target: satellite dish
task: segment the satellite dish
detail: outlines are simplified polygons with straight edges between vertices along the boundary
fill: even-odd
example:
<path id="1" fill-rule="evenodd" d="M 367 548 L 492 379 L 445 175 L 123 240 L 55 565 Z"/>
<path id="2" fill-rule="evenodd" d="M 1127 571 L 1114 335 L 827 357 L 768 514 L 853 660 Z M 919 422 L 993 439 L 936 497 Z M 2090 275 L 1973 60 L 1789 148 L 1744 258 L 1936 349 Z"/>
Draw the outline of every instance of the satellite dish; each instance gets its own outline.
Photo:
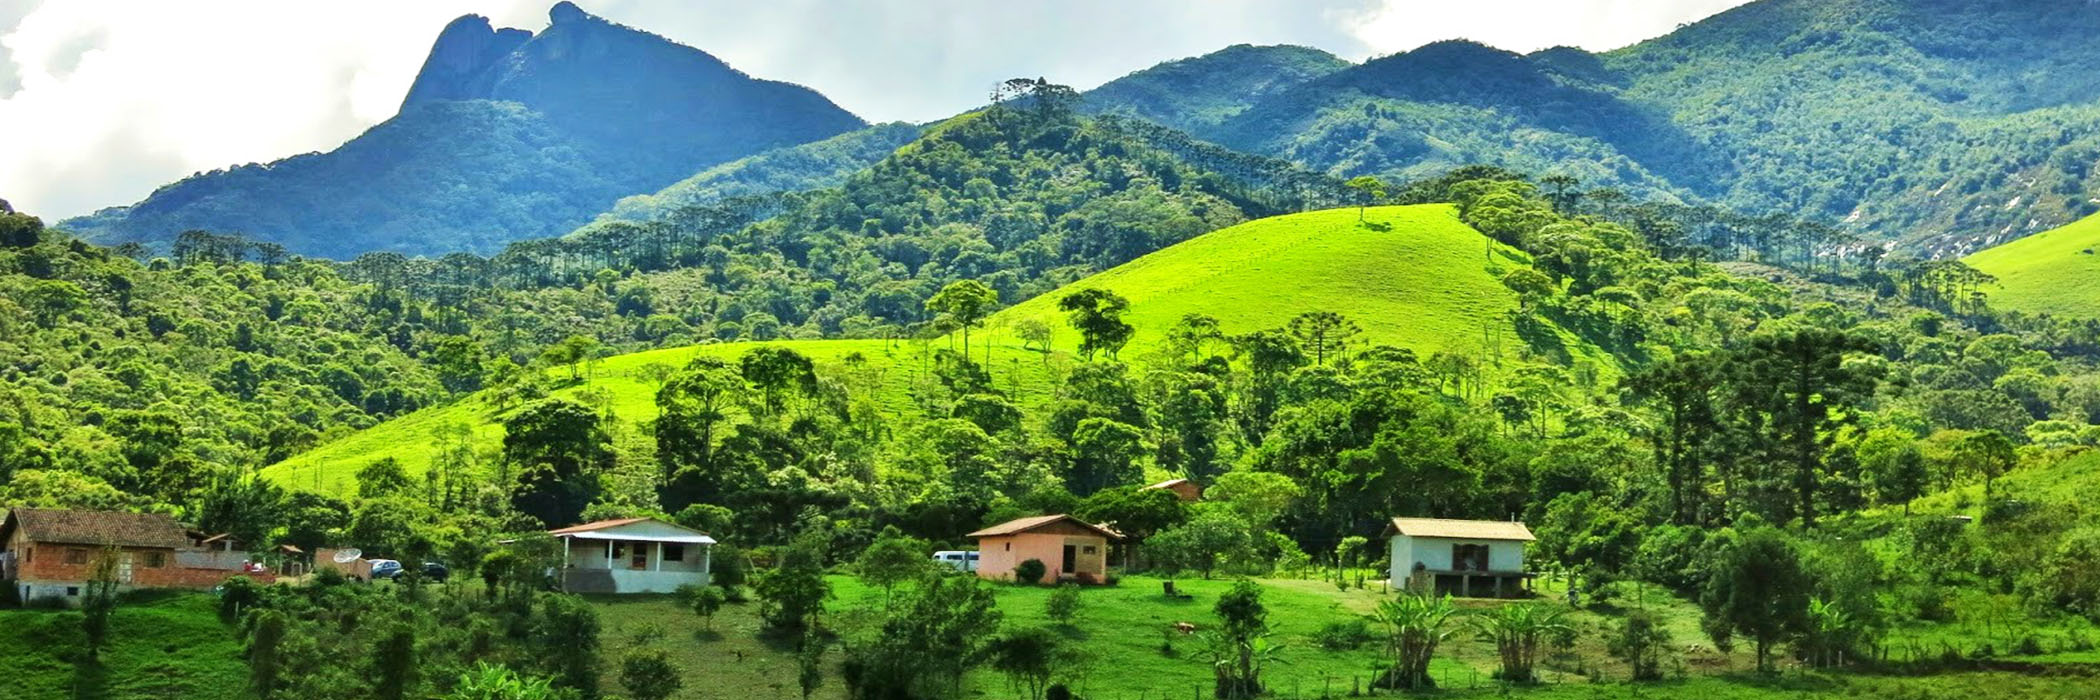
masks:
<path id="1" fill-rule="evenodd" d="M 362 557 L 362 551 L 354 547 L 336 552 L 332 557 L 334 562 L 340 564 L 348 564 Z"/>

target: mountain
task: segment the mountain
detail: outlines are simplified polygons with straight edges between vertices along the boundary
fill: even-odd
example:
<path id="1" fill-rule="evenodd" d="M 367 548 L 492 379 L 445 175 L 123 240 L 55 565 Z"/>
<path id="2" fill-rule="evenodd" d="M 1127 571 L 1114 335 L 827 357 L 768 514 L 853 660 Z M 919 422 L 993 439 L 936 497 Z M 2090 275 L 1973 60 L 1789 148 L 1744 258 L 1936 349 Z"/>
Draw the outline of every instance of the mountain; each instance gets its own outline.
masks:
<path id="1" fill-rule="evenodd" d="M 1948 255 L 2036 232 L 2100 211 L 2100 53 L 2089 40 L 2100 28 L 2100 6 L 2084 0 L 1761 0 L 1631 47 L 1599 54 L 1563 47 L 1522 55 L 1467 42 L 1443 42 L 1303 79 L 1305 72 L 1278 72 L 1277 85 L 1221 121 L 1179 120 L 1198 137 L 1343 176 L 1367 173 L 1414 179 L 1473 162 L 1576 177 L 1590 187 L 1615 187 L 1642 198 L 1699 200 L 1745 211 L 1776 212 L 1836 222 L 1867 238 L 1898 241 L 1917 254 Z M 1174 112 L 1104 88 L 1096 100 L 1123 99 L 1126 111 L 1175 119 Z M 1233 70 L 1219 67 L 1210 79 L 1232 86 Z M 1171 70 L 1179 75 L 1202 67 L 1191 62 Z"/>
<path id="2" fill-rule="evenodd" d="M 160 188 L 136 205 L 105 210 L 60 224 L 99 242 L 166 242 L 188 228 L 242 234 L 309 255 L 346 258 L 371 250 L 433 255 L 456 251 L 494 252 L 508 241 L 563 234 L 610 207 L 621 196 L 658 190 L 709 167 L 763 151 L 812 142 L 867 126 L 809 88 L 750 77 L 704 52 L 590 15 L 566 1 L 550 11 L 551 25 L 541 32 L 494 28 L 483 16 L 464 16 L 444 27 L 396 115 L 332 151 L 202 173 Z"/>
<path id="3" fill-rule="evenodd" d="M 1241 44 L 1198 57 L 1167 62 L 1114 80 L 1085 93 L 1085 107 L 1094 112 L 1133 116 L 1181 131 L 1202 131 L 1240 113 L 1262 98 L 1350 66 L 1348 62 L 1322 50 L 1296 46 L 1256 46 Z"/>
<path id="4" fill-rule="evenodd" d="M 823 189 L 840 185 L 851 175 L 889 156 L 895 149 L 917 138 L 924 131 L 920 126 L 904 123 L 885 123 L 818 141 L 769 151 L 711 167 L 653 193 L 624 197 L 594 220 L 593 225 L 617 221 L 644 222 L 670 216 L 680 208 L 709 205 L 735 197 Z"/>
<path id="5" fill-rule="evenodd" d="M 2100 240 L 2100 214 L 2063 227 L 1989 248 L 1967 256 L 1963 261 L 1981 271 L 1997 278 L 1997 283 L 1985 287 L 1991 306 L 2000 309 L 2100 320 Z"/>

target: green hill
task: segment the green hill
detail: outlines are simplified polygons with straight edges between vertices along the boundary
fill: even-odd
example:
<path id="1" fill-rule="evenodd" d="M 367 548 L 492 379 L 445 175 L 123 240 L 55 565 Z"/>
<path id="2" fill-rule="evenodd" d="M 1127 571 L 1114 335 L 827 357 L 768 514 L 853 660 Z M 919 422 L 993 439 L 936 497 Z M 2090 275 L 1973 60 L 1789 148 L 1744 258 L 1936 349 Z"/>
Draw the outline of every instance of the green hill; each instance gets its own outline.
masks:
<path id="1" fill-rule="evenodd" d="M 1079 338 L 1056 308 L 1058 298 L 1082 288 L 1108 288 L 1131 301 L 1126 320 L 1138 329 L 1124 354 L 1140 353 L 1163 340 L 1166 330 L 1187 313 L 1215 316 L 1228 335 L 1278 327 L 1308 311 L 1332 311 L 1348 317 L 1362 328 L 1357 344 L 1387 344 L 1411 349 L 1424 358 L 1441 350 L 1494 360 L 1514 359 L 1526 342 L 1519 339 L 1511 315 L 1518 310 L 1517 296 L 1499 282 L 1502 275 L 1529 262 L 1522 252 L 1494 242 L 1462 223 L 1448 204 L 1370 208 L 1362 225 L 1356 209 L 1338 209 L 1250 221 L 1175 245 L 1002 311 L 988 325 L 1010 328 L 1024 319 L 1040 319 L 1054 328 L 1053 348 L 1075 348 Z M 1546 353 L 1604 368 L 1616 366 L 1615 360 L 1598 347 L 1556 327 L 1555 337 L 1540 339 Z"/>
<path id="2" fill-rule="evenodd" d="M 1389 344 L 1412 349 L 1422 356 L 1445 350 L 1481 359 L 1490 366 L 1525 355 L 1511 317 L 1517 298 L 1499 283 L 1501 273 L 1527 263 L 1521 253 L 1491 241 L 1460 222 L 1447 204 L 1372 208 L 1361 225 L 1354 209 L 1330 210 L 1262 219 L 1212 232 L 1012 307 L 986 320 L 987 330 L 973 334 L 974 353 L 992 356 L 987 366 L 995 386 L 1031 412 L 1050 400 L 1056 379 L 1078 341 L 1054 305 L 1064 293 L 1082 287 L 1107 287 L 1132 300 L 1129 321 L 1139 330 L 1124 355 L 1133 358 L 1160 341 L 1166 328 L 1187 313 L 1205 313 L 1219 318 L 1224 332 L 1238 333 L 1280 326 L 1302 312 L 1336 310 L 1364 328 L 1355 344 Z M 265 476 L 295 488 L 348 494 L 357 468 L 383 457 L 398 458 L 411 473 L 421 473 L 463 426 L 476 450 L 496 450 L 502 439 L 501 419 L 516 409 L 485 391 L 448 405 L 428 408 L 346 436 L 265 469 Z M 864 383 L 885 412 L 894 417 L 924 416 L 941 387 L 932 372 L 935 349 L 954 346 L 953 337 L 939 341 L 801 340 L 775 342 L 810 357 L 825 375 Z M 764 343 L 741 342 L 699 345 L 620 355 L 594 364 L 585 380 L 558 388 L 552 395 L 598 404 L 629 425 L 654 418 L 655 384 L 646 370 L 652 363 L 678 368 L 699 355 L 732 358 Z M 1600 348 L 1556 328 L 1545 353 L 1610 372 L 1617 362 Z M 1027 349 L 1013 332 L 1014 324 L 1029 317 L 1044 320 L 1055 330 L 1050 355 Z M 855 369 L 846 359 L 857 353 L 864 361 Z M 551 374 L 566 381 L 568 370 L 556 368 Z"/>
<path id="3" fill-rule="evenodd" d="M 1998 286 L 1986 290 L 1994 307 L 2025 312 L 2100 318 L 2100 255 L 2096 255 L 2095 248 L 2100 245 L 2100 214 L 2059 228 L 1980 251 L 1963 259 L 1972 266 L 1998 278 Z"/>

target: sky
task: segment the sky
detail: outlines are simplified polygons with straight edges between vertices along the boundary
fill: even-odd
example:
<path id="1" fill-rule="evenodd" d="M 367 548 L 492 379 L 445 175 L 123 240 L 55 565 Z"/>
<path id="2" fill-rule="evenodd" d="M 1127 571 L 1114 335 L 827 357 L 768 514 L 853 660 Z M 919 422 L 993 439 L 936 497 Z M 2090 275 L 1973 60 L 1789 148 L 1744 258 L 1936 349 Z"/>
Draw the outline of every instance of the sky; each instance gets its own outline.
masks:
<path id="1" fill-rule="evenodd" d="M 487 15 L 496 25 L 540 30 L 554 0 L 0 0 L 0 199 L 51 221 L 140 200 L 158 186 L 198 172 L 333 148 L 393 114 L 442 25 L 463 13 Z M 1603 51 L 1638 42 L 1745 2 L 1735 0 L 579 0 L 592 13 L 706 50 L 754 76 L 805 84 L 869 121 L 931 121 L 977 106 L 997 80 L 1036 75 L 1085 89 L 1157 63 L 1202 54 L 1237 43 L 1307 45 L 1358 61 L 1446 39 L 1466 38 L 1520 52 L 1565 45 Z"/>

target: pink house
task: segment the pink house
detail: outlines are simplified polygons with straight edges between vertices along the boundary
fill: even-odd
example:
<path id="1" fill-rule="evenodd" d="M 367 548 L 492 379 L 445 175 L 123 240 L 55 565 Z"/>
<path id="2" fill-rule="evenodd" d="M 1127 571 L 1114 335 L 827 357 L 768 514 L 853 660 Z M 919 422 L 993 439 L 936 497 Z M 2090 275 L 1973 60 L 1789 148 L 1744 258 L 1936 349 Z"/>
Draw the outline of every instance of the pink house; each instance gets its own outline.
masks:
<path id="1" fill-rule="evenodd" d="M 1107 581 L 1106 563 L 1109 544 L 1123 537 L 1108 527 L 1087 523 L 1071 516 L 1059 514 L 1017 519 L 970 533 L 968 537 L 978 540 L 980 551 L 978 574 L 982 579 L 1013 580 L 1019 563 L 1032 559 L 1041 561 L 1046 567 L 1046 579 L 1057 581 L 1074 581 L 1085 584 L 1100 583 Z"/>

